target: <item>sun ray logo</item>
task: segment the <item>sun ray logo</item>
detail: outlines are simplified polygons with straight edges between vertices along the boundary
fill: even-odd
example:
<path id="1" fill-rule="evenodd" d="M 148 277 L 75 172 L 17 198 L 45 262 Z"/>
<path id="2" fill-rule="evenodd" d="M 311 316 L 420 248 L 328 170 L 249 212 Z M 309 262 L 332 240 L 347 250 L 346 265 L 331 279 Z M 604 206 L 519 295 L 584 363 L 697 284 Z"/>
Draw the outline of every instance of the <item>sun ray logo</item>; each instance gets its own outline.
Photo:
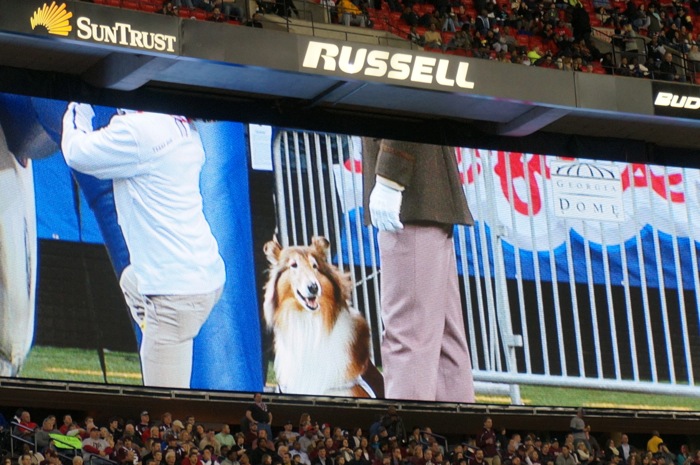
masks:
<path id="1" fill-rule="evenodd" d="M 43 26 L 50 34 L 67 36 L 72 29 L 69 19 L 73 17 L 72 13 L 66 10 L 66 3 L 58 5 L 53 1 L 50 6 L 44 3 L 43 7 L 37 9 L 34 13 L 30 20 L 31 26 L 33 31 L 37 26 Z"/>

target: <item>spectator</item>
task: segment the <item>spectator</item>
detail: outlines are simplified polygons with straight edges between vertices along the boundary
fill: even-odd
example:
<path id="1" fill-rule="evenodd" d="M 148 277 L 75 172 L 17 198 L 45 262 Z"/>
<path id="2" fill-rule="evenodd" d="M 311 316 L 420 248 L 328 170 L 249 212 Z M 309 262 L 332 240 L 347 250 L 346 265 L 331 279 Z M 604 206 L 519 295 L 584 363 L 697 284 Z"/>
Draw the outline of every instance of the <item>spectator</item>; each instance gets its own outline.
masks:
<path id="1" fill-rule="evenodd" d="M 500 465 L 500 457 L 498 453 L 497 442 L 497 437 L 493 427 L 493 420 L 489 417 L 485 417 L 483 424 L 483 428 L 480 434 L 477 438 L 476 444 L 484 453 L 484 460 L 490 465 Z"/>
<path id="2" fill-rule="evenodd" d="M 19 436 L 26 440 L 30 440 L 34 438 L 35 431 L 38 427 L 37 423 L 32 422 L 30 412 L 26 410 L 22 410 L 19 415 L 19 418 L 16 418 L 18 424 L 19 425 L 15 426 L 14 434 Z"/>
<path id="3" fill-rule="evenodd" d="M 463 50 L 468 53 L 472 48 L 472 44 L 471 39 L 469 35 L 466 31 L 458 30 L 446 45 L 442 46 L 444 51 L 449 50 Z"/>
<path id="4" fill-rule="evenodd" d="M 423 38 L 425 47 L 439 49 L 442 47 L 442 37 L 439 31 L 437 31 L 435 24 L 431 24 L 429 30 L 426 31 Z"/>
<path id="5" fill-rule="evenodd" d="M 574 41 L 578 41 L 584 39 L 587 43 L 590 39 L 590 35 L 592 30 L 588 13 L 579 2 L 573 9 L 571 23 L 573 30 Z"/>
<path id="6" fill-rule="evenodd" d="M 44 451 L 49 447 L 52 440 L 50 436 L 52 434 L 60 434 L 60 431 L 55 427 L 56 421 L 55 417 L 52 415 L 43 420 L 41 428 L 37 428 L 35 432 L 35 440 L 37 451 L 41 452 Z"/>
<path id="7" fill-rule="evenodd" d="M 386 428 L 389 439 L 394 438 L 401 444 L 405 442 L 407 436 L 407 432 L 402 418 L 398 414 L 396 407 L 394 405 L 390 405 L 387 410 L 387 413 L 381 418 L 380 423 Z"/>
<path id="8" fill-rule="evenodd" d="M 573 455 L 572 455 L 568 446 L 565 445 L 561 447 L 561 453 L 557 457 L 555 463 L 557 465 L 577 465 L 576 460 Z"/>
<path id="9" fill-rule="evenodd" d="M 664 58 L 659 67 L 658 78 L 667 81 L 681 81 L 681 76 L 678 71 L 676 66 L 673 62 L 673 56 L 671 52 L 665 52 Z M 658 452 L 658 445 L 664 441 L 658 436 L 658 432 L 654 431 L 652 434 L 652 438 L 647 442 L 647 451 L 654 453 Z"/>
<path id="10" fill-rule="evenodd" d="M 685 465 L 687 461 L 692 461 L 692 457 L 689 450 L 688 446 L 686 444 L 682 444 L 684 445 L 681 445 L 679 454 L 676 455 L 676 465 Z"/>
<path id="11" fill-rule="evenodd" d="M 236 0 L 221 0 L 219 5 L 224 16 L 229 20 L 234 20 L 239 21 L 242 19 L 243 15 L 242 9 L 238 6 Z"/>
<path id="12" fill-rule="evenodd" d="M 220 8 L 216 7 L 212 10 L 212 11 L 211 15 L 207 18 L 207 21 L 212 22 L 216 22 L 220 23 L 227 22 L 227 17 L 221 12 Z"/>
<path id="13" fill-rule="evenodd" d="M 247 408 L 245 416 L 249 423 L 258 425 L 258 429 L 263 429 L 267 431 L 268 437 L 272 436 L 271 429 L 271 425 L 273 417 L 271 412 L 269 412 L 267 405 L 262 400 L 262 394 L 257 392 L 254 396 L 254 402 Z"/>
<path id="14" fill-rule="evenodd" d="M 365 16 L 360 8 L 359 8 L 350 0 L 339 0 L 337 3 L 338 18 L 340 23 L 346 26 L 353 26 L 366 27 L 366 21 Z"/>
<path id="15" fill-rule="evenodd" d="M 424 44 L 424 38 L 417 31 L 417 30 L 416 26 L 411 26 L 410 29 L 409 33 L 407 37 L 410 42 L 414 44 L 422 47 Z"/>
<path id="16" fill-rule="evenodd" d="M 83 459 L 88 462 L 101 459 L 108 460 L 109 456 L 113 449 L 110 446 L 107 440 L 100 438 L 100 430 L 96 427 L 92 427 L 89 432 L 89 437 L 83 440 Z"/>
<path id="17" fill-rule="evenodd" d="M 636 453 L 636 448 L 629 444 L 629 439 L 627 434 L 623 433 L 621 436 L 620 443 L 618 448 L 620 452 L 620 460 L 623 465 L 628 465 L 629 457 Z"/>
<path id="18" fill-rule="evenodd" d="M 419 22 L 419 18 L 415 11 L 408 6 L 404 8 L 401 18 L 404 22 L 410 26 L 417 26 Z"/>
<path id="19" fill-rule="evenodd" d="M 148 411 L 145 410 L 140 413 L 140 423 L 134 428 L 141 438 L 144 443 L 150 436 L 150 429 L 152 425 L 150 421 L 150 416 Z"/>
<path id="20" fill-rule="evenodd" d="M 62 424 L 59 428 L 59 430 L 60 434 L 67 435 L 68 431 L 73 423 L 73 420 L 71 415 L 69 414 L 65 414 L 62 420 Z"/>
<path id="21" fill-rule="evenodd" d="M 137 449 L 133 447 L 132 439 L 129 437 L 125 437 L 123 440 L 122 446 L 117 449 L 116 454 L 116 462 L 123 464 L 135 464 L 141 461 L 140 458 L 140 453 Z"/>

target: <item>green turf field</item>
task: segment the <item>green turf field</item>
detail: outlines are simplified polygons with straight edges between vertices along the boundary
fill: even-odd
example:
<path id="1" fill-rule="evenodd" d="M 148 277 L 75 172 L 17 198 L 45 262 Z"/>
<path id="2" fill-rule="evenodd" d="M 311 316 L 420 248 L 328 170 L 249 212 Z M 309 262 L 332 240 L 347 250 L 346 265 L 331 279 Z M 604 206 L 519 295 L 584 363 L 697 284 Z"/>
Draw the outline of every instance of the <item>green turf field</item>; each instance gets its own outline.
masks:
<path id="1" fill-rule="evenodd" d="M 28 358 L 20 373 L 20 377 L 68 381 L 91 382 L 103 383 L 104 379 L 97 352 L 80 349 L 58 348 L 43 346 L 34 346 Z M 137 353 L 117 352 L 105 352 L 105 358 L 107 373 L 107 381 L 112 384 L 142 385 L 139 357 Z"/>
<path id="2" fill-rule="evenodd" d="M 525 405 L 559 406 L 576 406 L 649 410 L 654 409 L 686 411 L 700 411 L 700 398 L 587 389 L 548 387 L 522 385 L 521 396 Z M 21 372 L 19 377 L 41 379 L 103 383 L 103 376 L 98 357 L 97 351 L 35 346 Z M 108 383 L 113 384 L 142 385 L 138 353 L 108 352 L 105 355 Z M 510 404 L 510 398 L 503 396 L 487 396 L 477 394 L 477 403 Z M 267 379 L 268 386 L 273 387 L 276 381 L 271 362 Z"/>

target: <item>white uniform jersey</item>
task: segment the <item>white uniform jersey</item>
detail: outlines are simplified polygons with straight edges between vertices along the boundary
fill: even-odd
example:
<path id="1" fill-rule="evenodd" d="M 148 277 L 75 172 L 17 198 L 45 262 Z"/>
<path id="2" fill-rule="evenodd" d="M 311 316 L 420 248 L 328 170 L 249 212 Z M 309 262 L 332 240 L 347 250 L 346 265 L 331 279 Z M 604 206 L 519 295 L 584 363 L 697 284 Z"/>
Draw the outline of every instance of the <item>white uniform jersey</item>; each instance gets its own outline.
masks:
<path id="1" fill-rule="evenodd" d="M 142 112 L 133 112 L 114 116 L 107 127 L 93 132 L 91 124 L 92 110 L 80 105 L 64 116 L 62 149 L 67 164 L 76 170 L 103 179 L 112 179 L 118 219 L 128 247 L 132 264 L 138 283 L 138 291 L 145 295 L 186 295 L 207 293 L 220 288 L 225 280 L 224 264 L 218 250 L 218 245 L 204 216 L 199 183 L 205 156 L 199 135 L 185 117 Z"/>

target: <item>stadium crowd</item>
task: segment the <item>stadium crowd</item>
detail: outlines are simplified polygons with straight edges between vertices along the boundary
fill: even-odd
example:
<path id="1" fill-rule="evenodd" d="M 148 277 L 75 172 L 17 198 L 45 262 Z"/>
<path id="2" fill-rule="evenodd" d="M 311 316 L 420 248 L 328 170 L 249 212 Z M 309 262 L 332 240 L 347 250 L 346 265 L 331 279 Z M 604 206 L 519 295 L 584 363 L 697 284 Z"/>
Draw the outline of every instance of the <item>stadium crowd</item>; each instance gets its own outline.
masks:
<path id="1" fill-rule="evenodd" d="M 427 50 L 568 71 L 578 71 L 685 82 L 697 82 L 700 69 L 700 43 L 695 41 L 694 29 L 700 25 L 700 0 L 669 0 L 663 3 L 657 0 L 497 0 L 308 0 L 328 8 L 333 22 L 350 26 L 367 27 L 389 31 Z M 116 0 L 134 7 L 166 15 L 262 27 L 261 16 L 268 14 L 300 18 L 300 12 L 293 0 L 256 0 L 257 8 L 246 22 L 242 2 L 230 0 Z M 607 42 L 613 44 L 613 52 L 601 52 L 597 46 Z M 592 39 L 593 26 L 598 28 L 598 42 Z M 109 0 L 85 0 L 103 4 Z"/>
<path id="2" fill-rule="evenodd" d="M 569 71 L 578 71 L 685 82 L 700 81 L 700 42 L 696 42 L 694 29 L 700 26 L 700 0 L 505 0 L 357 0 L 308 0 L 328 8 L 332 21 L 340 24 L 387 30 L 425 49 L 446 53 Z M 232 0 L 114 0 L 144 6 L 140 8 L 166 15 L 262 27 L 261 14 L 276 14 L 283 17 L 301 17 L 294 0 L 256 0 L 257 8 L 246 22 L 242 4 Z M 601 52 L 592 38 L 593 26 L 597 27 L 599 40 L 612 44 L 613 52 Z M 110 0 L 85 0 L 104 4 Z"/>
<path id="3" fill-rule="evenodd" d="M 272 415 L 258 393 L 241 421 L 241 430 L 236 432 L 227 424 L 212 426 L 198 423 L 193 415 L 179 420 L 166 411 L 157 422 L 152 421 L 149 411 L 142 411 L 138 421 L 112 417 L 104 425 L 98 425 L 91 416 L 78 423 L 69 415 L 64 415 L 59 422 L 56 416 L 47 416 L 40 425 L 33 422 L 29 410 L 19 409 L 11 424 L 5 424 L 4 433 L 12 432 L 16 455 L 3 457 L 3 465 L 293 465 L 700 465 L 700 450 L 692 455 L 685 444 L 672 453 L 655 430 L 646 444 L 633 446 L 625 433 L 617 436 L 619 440 L 608 439 L 601 444 L 591 433 L 581 410 L 571 419 L 569 432 L 558 438 L 551 436 L 544 440 L 533 433 L 512 433 L 503 428 L 495 429 L 491 418 L 485 418 L 481 431 L 450 447 L 446 439 L 427 426 L 406 426 L 393 405 L 367 429 L 313 421 L 309 413 L 302 413 L 297 423 L 287 419 L 282 428 L 272 434 Z"/>

